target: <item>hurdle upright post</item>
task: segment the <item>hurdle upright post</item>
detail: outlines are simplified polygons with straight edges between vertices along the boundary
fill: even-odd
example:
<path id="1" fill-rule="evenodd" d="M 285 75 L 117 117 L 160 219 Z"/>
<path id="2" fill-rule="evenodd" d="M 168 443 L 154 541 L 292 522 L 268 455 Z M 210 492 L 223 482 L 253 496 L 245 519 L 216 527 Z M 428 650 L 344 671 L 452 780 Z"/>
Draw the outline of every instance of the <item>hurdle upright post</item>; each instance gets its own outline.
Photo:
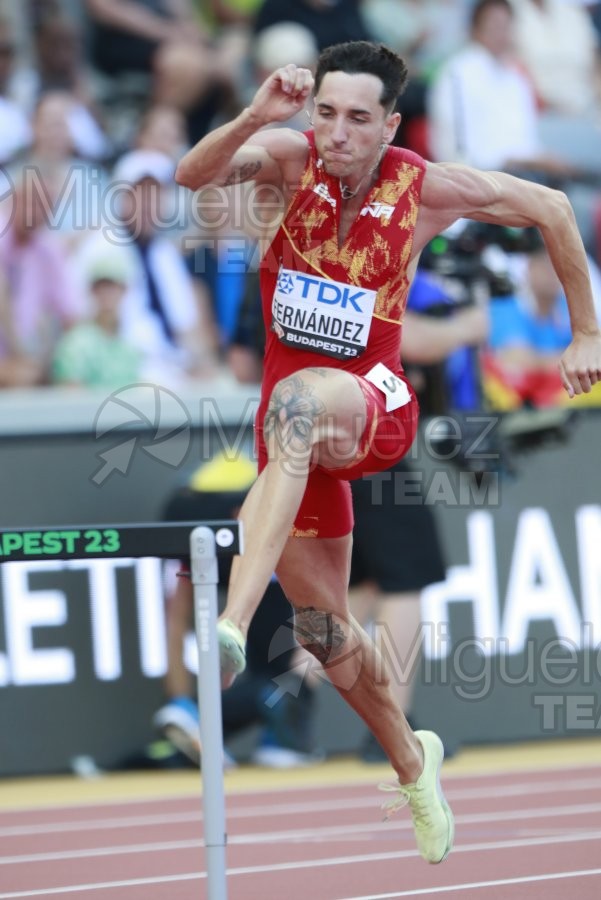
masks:
<path id="1" fill-rule="evenodd" d="M 223 767 L 223 734 L 221 700 L 221 681 L 216 627 L 218 610 L 217 588 L 218 574 L 215 534 L 210 528 L 201 525 L 193 529 L 190 535 L 191 577 L 194 591 L 195 628 L 198 647 L 198 698 L 202 755 L 203 810 L 206 866 L 208 885 L 207 900 L 227 900 L 226 852 L 226 824 Z"/>

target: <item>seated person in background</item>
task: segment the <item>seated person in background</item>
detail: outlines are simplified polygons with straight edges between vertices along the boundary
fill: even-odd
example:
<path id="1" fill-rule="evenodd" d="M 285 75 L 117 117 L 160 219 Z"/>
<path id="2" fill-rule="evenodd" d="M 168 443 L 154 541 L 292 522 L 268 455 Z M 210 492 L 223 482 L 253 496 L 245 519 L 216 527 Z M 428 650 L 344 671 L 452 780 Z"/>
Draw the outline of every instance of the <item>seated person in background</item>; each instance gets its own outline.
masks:
<path id="1" fill-rule="evenodd" d="M 121 337 L 121 307 L 132 273 L 127 254 L 122 247 L 107 245 L 103 252 L 92 255 L 86 262 L 85 276 L 92 306 L 90 318 L 77 324 L 61 337 L 56 346 L 53 363 L 53 377 L 55 383 L 97 388 L 115 389 L 140 381 L 142 357 L 141 351 Z"/>
<path id="2" fill-rule="evenodd" d="M 573 126 L 566 122 L 563 127 L 550 129 L 541 116 L 532 82 L 523 72 L 523 61 L 515 57 L 515 41 L 517 13 L 509 0 L 478 0 L 472 10 L 470 43 L 447 62 L 433 83 L 429 95 L 429 139 L 433 159 L 463 162 L 481 169 L 506 171 L 566 191 L 575 212 L 579 230 L 589 252 L 595 252 L 594 212 L 601 196 L 601 166 L 595 149 L 601 139 L 601 130 L 572 133 Z"/>
<path id="3" fill-rule="evenodd" d="M 313 743 L 313 716 L 314 692 L 299 672 L 307 672 L 300 665 L 295 673 L 295 655 L 299 651 L 293 637 L 291 608 L 276 580 L 271 580 L 249 634 L 249 664 L 245 673 L 231 689 L 222 693 L 222 709 L 225 742 L 246 727 L 258 724 L 261 728 L 259 742 L 251 756 L 252 763 L 273 768 L 288 768 L 307 765 L 317 760 Z M 166 602 L 168 667 L 164 683 L 165 703 L 154 715 L 154 725 L 183 754 L 198 765 L 201 757 L 198 704 L 194 698 L 193 682 L 186 649 L 193 625 L 193 589 L 186 563 L 173 584 L 168 581 Z M 235 518 L 247 492 L 256 477 L 256 465 L 243 454 L 236 457 L 218 454 L 193 473 L 188 486 L 178 491 L 170 498 L 165 511 L 166 521 L 198 521 L 225 520 Z M 232 561 L 222 558 L 219 562 L 219 584 L 226 584 Z M 226 752 L 224 763 L 227 767 L 235 762 Z"/>
<path id="4" fill-rule="evenodd" d="M 360 0 L 263 0 L 255 19 L 254 28 L 255 36 L 265 28 L 284 22 L 294 22 L 306 27 L 314 36 L 320 51 L 329 45 L 339 42 L 371 39 L 371 34 L 362 16 Z"/>
<path id="5" fill-rule="evenodd" d="M 78 292 L 72 265 L 59 238 L 49 227 L 57 187 L 41 170 L 34 173 L 15 173 L 15 187 L 9 197 L 4 199 L 0 212 L 2 219 L 0 230 L 0 387 L 26 387 L 48 383 L 55 345 L 61 333 L 80 319 L 84 311 L 83 296 Z"/>
<path id="6" fill-rule="evenodd" d="M 175 107 L 162 104 L 153 104 L 143 114 L 134 139 L 135 149 L 159 151 L 176 162 L 187 145 L 185 119 L 180 111 Z"/>
<path id="7" fill-rule="evenodd" d="M 165 191 L 173 185 L 174 161 L 164 154 L 151 150 L 137 150 L 127 153 L 118 160 L 112 175 L 119 203 L 119 220 L 105 224 L 105 238 L 127 247 L 132 257 L 133 275 L 123 303 L 123 336 L 142 350 L 145 356 L 147 378 L 166 378 L 176 382 L 192 377 L 203 377 L 212 373 L 214 364 L 213 349 L 210 342 L 213 330 L 203 319 L 207 309 L 201 309 L 185 260 L 173 237 L 172 221 L 165 211 Z"/>
<path id="8" fill-rule="evenodd" d="M 523 406 L 542 407 L 567 404 L 558 371 L 558 360 L 570 341 L 570 329 L 567 302 L 544 245 L 537 232 L 528 230 L 529 248 L 522 258 L 515 260 L 514 271 L 516 286 L 515 293 L 507 297 L 492 299 L 490 306 L 491 324 L 488 349 L 482 356 L 483 387 L 485 399 L 490 407 L 497 410 L 512 410 Z M 589 394 L 573 399 L 580 405 L 601 405 L 601 393 L 597 384 Z"/>
<path id="9" fill-rule="evenodd" d="M 41 97 L 32 116 L 32 143 L 21 163 L 33 173 L 40 167 L 51 173 L 57 199 L 52 220 L 53 231 L 58 234 L 69 252 L 74 252 L 98 224 L 94 219 L 97 210 L 101 208 L 108 183 L 108 173 L 103 164 L 95 158 L 95 153 L 90 151 L 97 147 L 93 119 L 81 121 L 81 110 L 70 93 L 62 90 L 52 90 Z M 87 127 L 92 122 L 92 131 Z"/>
<path id="10" fill-rule="evenodd" d="M 482 169 L 497 169 L 539 175 L 544 179 L 548 174 L 567 177 L 571 170 L 567 163 L 545 152 L 538 137 L 538 113 L 535 95 L 530 82 L 516 62 L 514 52 L 514 13 L 510 0 L 477 0 L 471 12 L 470 42 L 448 59 L 439 71 L 431 86 L 428 101 L 430 143 L 433 159 L 464 162 Z"/>
<path id="11" fill-rule="evenodd" d="M 15 70 L 15 62 L 17 55 L 17 47 L 10 23 L 0 16 L 0 164 L 4 165 L 9 162 L 29 145 L 31 140 L 31 129 L 29 120 L 25 110 L 14 95 L 13 89 Z"/>
<path id="12" fill-rule="evenodd" d="M 580 4 L 563 0 L 511 0 L 515 10 L 515 25 L 517 57 L 533 84 L 542 110 L 556 112 L 570 117 L 598 115 L 601 101 L 598 74 L 599 39 L 590 15 Z"/>
<path id="13" fill-rule="evenodd" d="M 92 63 L 100 72 L 112 77 L 127 73 L 143 73 L 150 79 L 150 92 L 153 102 L 175 106 L 186 115 L 190 140 L 194 141 L 204 134 L 224 99 L 224 91 L 231 89 L 232 76 L 229 56 L 221 56 L 202 27 L 191 0 L 130 0 L 126 5 L 119 0 L 86 0 L 85 4 L 89 18 Z"/>
<path id="14" fill-rule="evenodd" d="M 32 16 L 32 54 L 28 65 L 20 67 L 13 78 L 13 90 L 15 99 L 32 117 L 41 99 L 48 93 L 61 93 L 69 96 L 71 108 L 70 114 L 71 136 L 80 156 L 89 159 L 105 159 L 112 151 L 109 140 L 104 132 L 100 109 L 94 103 L 91 73 L 86 63 L 83 47 L 84 39 L 80 26 L 61 12 L 59 7 L 43 8 Z"/>

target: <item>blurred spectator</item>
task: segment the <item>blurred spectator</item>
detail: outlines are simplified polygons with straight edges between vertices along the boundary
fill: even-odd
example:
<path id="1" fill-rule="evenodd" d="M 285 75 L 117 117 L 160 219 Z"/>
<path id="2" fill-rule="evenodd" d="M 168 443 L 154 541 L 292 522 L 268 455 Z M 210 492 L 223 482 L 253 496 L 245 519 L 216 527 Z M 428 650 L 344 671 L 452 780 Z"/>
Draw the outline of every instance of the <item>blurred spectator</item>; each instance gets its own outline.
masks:
<path id="1" fill-rule="evenodd" d="M 292 63 L 300 67 L 314 70 L 317 62 L 318 52 L 317 42 L 312 32 L 306 26 L 293 22 L 285 21 L 264 28 L 255 36 L 252 47 L 252 61 L 254 65 L 253 78 L 248 86 L 248 98 L 249 102 L 259 85 L 276 69 Z M 295 117 L 280 124 L 284 127 L 292 127 L 302 131 L 310 127 L 306 114 L 300 113 Z"/>
<path id="2" fill-rule="evenodd" d="M 33 24 L 33 45 L 32 64 L 19 69 L 14 78 L 13 90 L 17 101 L 33 116 L 42 98 L 48 93 L 59 92 L 70 99 L 69 131 L 78 155 L 88 159 L 106 159 L 111 151 L 110 143 L 99 122 L 99 112 L 94 103 L 91 76 L 83 55 L 83 37 L 77 24 L 51 5 L 41 10 Z"/>
<path id="3" fill-rule="evenodd" d="M 363 16 L 374 38 L 386 44 L 404 57 L 413 75 L 422 76 L 429 79 L 441 63 L 464 43 L 467 31 L 467 22 L 470 0 L 367 0 L 362 7 Z"/>
<path id="4" fill-rule="evenodd" d="M 548 173 L 566 175 L 572 170 L 567 164 L 544 152 L 538 137 L 538 113 L 535 96 L 530 83 L 516 64 L 513 52 L 514 15 L 510 0 L 478 0 L 472 11 L 469 43 L 452 57 L 440 70 L 431 87 L 429 98 L 430 146 L 434 160 L 458 161 L 484 169 L 497 169 L 544 176 Z"/>
<path id="5" fill-rule="evenodd" d="M 595 0 L 586 1 L 585 4 L 590 15 L 598 37 L 598 40 L 601 41 L 601 4 Z"/>
<path id="6" fill-rule="evenodd" d="M 429 101 L 430 147 L 434 159 L 460 161 L 484 169 L 499 169 L 564 189 L 570 198 L 585 245 L 593 253 L 595 249 L 594 214 L 601 183 L 601 162 L 595 149 L 594 123 L 583 123 L 585 137 L 568 122 L 559 123 L 559 130 L 553 139 L 541 116 L 531 84 L 518 66 L 514 53 L 516 15 L 509 0 L 479 0 L 472 9 L 471 42 L 444 65 L 430 90 Z"/>
<path id="7" fill-rule="evenodd" d="M 257 14 L 254 28 L 257 35 L 264 29 L 282 22 L 293 22 L 303 25 L 314 35 L 319 51 L 332 44 L 346 41 L 371 39 L 371 35 L 362 17 L 360 0 L 264 0 Z"/>
<path id="8" fill-rule="evenodd" d="M 516 46 L 519 59 L 533 82 L 539 102 L 543 109 L 573 116 L 590 116 L 599 111 L 598 66 L 599 40 L 590 16 L 581 5 L 559 0 L 512 0 L 516 16 Z"/>
<path id="9" fill-rule="evenodd" d="M 100 225 L 97 216 L 108 181 L 108 174 L 103 165 L 95 160 L 96 152 L 102 145 L 102 136 L 91 118 L 80 119 L 81 108 L 69 92 L 56 90 L 44 94 L 39 100 L 32 119 L 33 138 L 29 151 L 23 158 L 23 167 L 33 173 L 39 169 L 51 173 L 56 196 L 51 225 L 61 237 L 70 251 L 92 230 Z"/>
<path id="10" fill-rule="evenodd" d="M 545 247 L 537 232 L 531 231 L 529 252 L 514 260 L 515 291 L 509 296 L 492 300 L 490 306 L 491 325 L 488 350 L 483 357 L 483 385 L 485 398 L 490 407 L 497 410 L 509 410 L 523 407 L 543 407 L 576 402 L 592 405 L 601 405 L 601 393 L 598 385 L 583 399 L 568 400 L 559 375 L 558 364 L 560 356 L 571 340 L 567 303 Z"/>
<path id="11" fill-rule="evenodd" d="M 47 383 L 56 342 L 63 330 L 76 322 L 83 312 L 83 300 L 77 292 L 72 270 L 59 240 L 48 227 L 56 190 L 50 178 L 38 170 L 26 172 L 19 176 L 9 203 L 5 202 L 3 208 L 4 217 L 0 231 L 0 385 L 13 387 Z"/>
<path id="12" fill-rule="evenodd" d="M 14 97 L 12 91 L 17 48 L 11 26 L 7 20 L 0 18 L 0 166 L 9 162 L 29 145 L 31 140 L 31 128 L 26 114 Z"/>
<path id="13" fill-rule="evenodd" d="M 263 0 L 196 0 L 202 20 L 210 34 L 212 43 L 224 68 L 232 74 L 232 81 L 235 89 L 239 94 L 245 87 L 246 65 L 250 52 L 250 45 L 254 20 Z"/>
<path id="14" fill-rule="evenodd" d="M 175 107 L 162 104 L 154 104 L 147 109 L 142 117 L 134 142 L 136 149 L 159 151 L 169 157 L 176 163 L 188 148 L 185 118 L 181 112 Z"/>
<path id="15" fill-rule="evenodd" d="M 232 86 L 232 74 L 228 66 L 231 60 L 220 56 L 203 30 L 191 0 L 131 0 L 126 5 L 119 0 L 86 0 L 91 36 L 91 62 L 101 73 L 113 77 L 129 73 L 142 73 L 149 77 L 152 102 L 176 107 L 186 114 L 190 140 L 193 144 L 206 132 L 225 99 L 224 89 L 229 92 Z"/>
<path id="16" fill-rule="evenodd" d="M 140 381 L 142 356 L 140 351 L 121 337 L 121 311 L 123 299 L 132 276 L 130 261 L 126 249 L 107 244 L 101 250 L 91 253 L 85 261 L 85 276 L 92 307 L 90 318 L 75 325 L 60 338 L 55 349 L 53 364 L 53 378 L 56 383 L 96 388 L 114 389 Z"/>
<path id="17" fill-rule="evenodd" d="M 254 384 L 261 384 L 263 369 L 262 363 L 265 346 L 265 335 L 259 286 L 259 271 L 251 271 L 247 274 L 237 319 L 227 351 L 227 364 L 237 380 L 241 383 Z"/>
<path id="18" fill-rule="evenodd" d="M 263 0 L 196 0 L 202 19 L 213 32 L 217 31 L 221 32 L 224 28 L 240 26 L 246 27 L 251 25 Z"/>
<path id="19" fill-rule="evenodd" d="M 130 247 L 135 266 L 132 281 L 123 304 L 123 335 L 145 353 L 150 376 L 154 366 L 156 375 L 177 378 L 210 374 L 214 368 L 213 349 L 210 343 L 212 327 L 202 320 L 197 296 L 183 256 L 173 241 L 166 236 L 163 201 L 165 186 L 173 184 L 174 162 L 164 154 L 151 150 L 134 150 L 120 158 L 113 172 L 114 187 L 118 192 L 118 220 L 109 224 L 104 237 Z"/>
<path id="20" fill-rule="evenodd" d="M 211 219 L 210 213 L 207 217 L 202 208 L 202 192 L 197 196 L 172 184 L 169 190 L 169 198 L 172 202 L 174 228 L 168 229 L 168 236 L 180 247 L 191 276 L 202 324 L 203 344 L 216 358 L 223 342 L 223 324 L 220 320 L 220 306 L 223 302 L 223 294 L 227 295 L 227 264 L 219 265 L 215 256 L 216 248 L 222 244 L 221 239 L 204 219 Z M 174 107 L 156 104 L 146 109 L 133 142 L 138 150 L 157 152 L 171 159 L 174 169 L 186 146 L 185 120 L 182 113 Z M 226 287 L 223 291 L 223 281 Z"/>

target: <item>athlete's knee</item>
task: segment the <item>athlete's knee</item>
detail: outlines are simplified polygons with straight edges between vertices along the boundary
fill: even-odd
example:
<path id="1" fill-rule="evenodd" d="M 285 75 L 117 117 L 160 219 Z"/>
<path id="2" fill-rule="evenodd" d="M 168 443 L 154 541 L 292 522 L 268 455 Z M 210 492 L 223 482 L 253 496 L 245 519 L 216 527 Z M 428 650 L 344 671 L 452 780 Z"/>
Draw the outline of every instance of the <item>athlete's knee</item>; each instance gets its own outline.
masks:
<path id="1" fill-rule="evenodd" d="M 313 379 L 306 377 L 303 371 L 299 371 L 278 381 L 273 388 L 264 420 L 264 431 L 265 439 L 268 444 L 275 440 L 279 450 L 288 453 L 306 453 L 310 451 L 316 439 L 316 426 L 319 419 L 325 412 L 326 406 Z"/>

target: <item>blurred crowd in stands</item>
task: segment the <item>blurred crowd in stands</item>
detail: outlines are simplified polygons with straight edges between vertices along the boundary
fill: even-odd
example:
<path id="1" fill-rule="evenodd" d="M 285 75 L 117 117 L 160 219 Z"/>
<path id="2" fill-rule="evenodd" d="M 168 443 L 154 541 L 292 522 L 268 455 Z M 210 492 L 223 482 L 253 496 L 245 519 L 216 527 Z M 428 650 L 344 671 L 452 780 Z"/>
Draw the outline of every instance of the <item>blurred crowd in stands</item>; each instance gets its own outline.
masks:
<path id="1" fill-rule="evenodd" d="M 257 249 L 213 190 L 192 195 L 173 183 L 175 164 L 186 148 L 246 105 L 266 73 L 289 62 L 312 68 L 322 47 L 344 40 L 371 39 L 383 41 L 408 59 L 412 81 L 401 100 L 402 124 L 396 140 L 432 160 L 455 160 L 483 168 L 509 171 L 565 190 L 572 202 L 587 250 L 601 316 L 601 4 L 574 0 L 70 0 L 0 1 L 0 387 L 4 389 L 59 384 L 113 389 L 141 380 L 173 386 L 225 376 L 251 382 L 258 377 L 262 338 L 256 269 Z M 489 337 L 484 346 L 448 359 L 442 372 L 444 401 L 448 406 L 506 409 L 564 402 L 554 363 L 569 339 L 566 304 L 541 242 L 535 235 L 460 225 L 435 241 L 423 257 L 409 307 L 425 315 L 449 315 L 468 304 L 485 304 L 490 316 Z M 309 126 L 304 116 L 288 125 L 301 129 Z M 587 398 L 599 404 L 598 391 Z"/>

